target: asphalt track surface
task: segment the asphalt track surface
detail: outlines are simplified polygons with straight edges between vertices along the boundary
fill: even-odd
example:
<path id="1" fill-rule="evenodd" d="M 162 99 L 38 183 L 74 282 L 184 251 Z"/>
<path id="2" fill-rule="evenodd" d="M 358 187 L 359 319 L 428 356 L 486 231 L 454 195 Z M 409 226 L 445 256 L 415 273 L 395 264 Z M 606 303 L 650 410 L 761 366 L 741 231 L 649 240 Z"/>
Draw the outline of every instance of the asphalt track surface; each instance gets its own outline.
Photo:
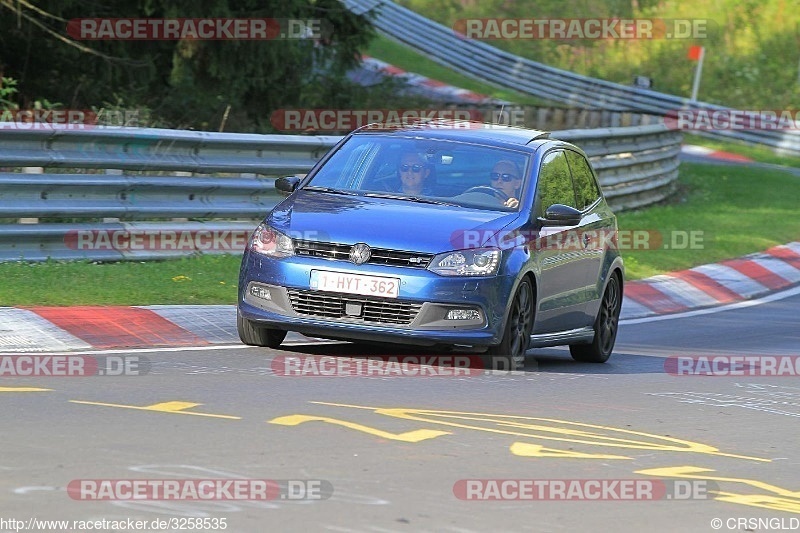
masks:
<path id="1" fill-rule="evenodd" d="M 659 317 L 623 322 L 612 360 L 602 365 L 574 363 L 565 349 L 530 350 L 525 372 L 452 377 L 284 376 L 273 373 L 274 357 L 318 354 L 361 355 L 403 354 L 402 350 L 338 343 L 283 346 L 279 350 L 239 347 L 135 351 L 112 353 L 149 359 L 150 373 L 138 376 L 2 378 L 2 453 L 0 457 L 0 519 L 109 520 L 201 517 L 226 519 L 227 531 L 309 530 L 332 531 L 713 531 L 711 520 L 721 518 L 725 532 L 737 517 L 771 519 L 772 526 L 795 527 L 800 516 L 800 452 L 797 421 L 800 416 L 800 383 L 797 377 L 734 377 L 678 376 L 665 372 L 665 360 L 674 355 L 798 355 L 800 292 L 797 288 L 763 300 L 672 318 Z M 89 501 L 73 499 L 65 488 L 82 479 L 194 479 L 241 478 L 325 482 L 314 499 L 257 501 Z M 695 482 L 696 497 L 637 501 L 479 501 L 458 499 L 458 487 L 474 479 L 601 480 L 655 480 L 671 492 L 671 481 Z M 471 495 L 492 495 L 488 482 Z M 220 414 L 231 418 L 190 415 L 186 413 Z"/>

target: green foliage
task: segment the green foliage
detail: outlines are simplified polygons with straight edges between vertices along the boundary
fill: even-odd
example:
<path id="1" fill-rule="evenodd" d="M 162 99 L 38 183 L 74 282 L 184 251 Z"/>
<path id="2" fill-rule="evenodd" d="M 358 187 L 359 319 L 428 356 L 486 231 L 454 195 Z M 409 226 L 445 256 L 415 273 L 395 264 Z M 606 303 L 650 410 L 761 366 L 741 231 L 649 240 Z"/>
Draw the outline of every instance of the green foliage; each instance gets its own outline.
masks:
<path id="1" fill-rule="evenodd" d="M 7 109 L 10 108 L 14 108 L 16 104 L 10 98 L 18 92 L 17 85 L 17 81 L 12 78 L 6 77 L 0 77 L 0 106 Z"/>
<path id="2" fill-rule="evenodd" d="M 0 4 L 0 70 L 19 80 L 19 107 L 31 107 L 34 100 L 60 101 L 68 108 L 146 108 L 153 120 L 177 127 L 217 130 L 226 111 L 230 107 L 226 131 L 242 131 L 267 128 L 270 113 L 282 107 L 328 107 L 337 103 L 352 105 L 353 86 L 343 74 L 358 63 L 358 49 L 365 47 L 374 33 L 367 19 L 348 11 L 336 0 L 201 0 L 190 2 L 175 0 L 110 0 L 103 2 L 86 2 L 82 0 L 38 0 L 34 5 L 50 15 L 46 16 L 21 3 L 12 11 L 10 2 Z M 237 18 L 322 19 L 332 30 L 326 39 L 277 39 L 266 41 L 231 40 L 133 41 L 81 41 L 75 46 L 58 39 L 67 35 L 67 20 L 90 17 L 113 18 L 137 17 L 164 18 Z"/>
<path id="3" fill-rule="evenodd" d="M 689 97 L 696 63 L 685 58 L 690 45 L 703 45 L 706 49 L 704 67 L 699 96 L 703 100 L 744 109 L 800 108 L 800 84 L 798 80 L 798 64 L 800 60 L 800 11 L 795 0 L 698 0 L 691 2 L 667 2 L 656 0 L 540 0 L 460 2 L 456 0 L 398 0 L 402 4 L 451 28 L 461 18 L 612 18 L 709 19 L 706 38 L 637 40 L 611 39 L 559 41 L 555 40 L 490 40 L 488 44 L 548 65 L 624 84 L 630 84 L 636 74 L 654 78 L 656 91 Z"/>

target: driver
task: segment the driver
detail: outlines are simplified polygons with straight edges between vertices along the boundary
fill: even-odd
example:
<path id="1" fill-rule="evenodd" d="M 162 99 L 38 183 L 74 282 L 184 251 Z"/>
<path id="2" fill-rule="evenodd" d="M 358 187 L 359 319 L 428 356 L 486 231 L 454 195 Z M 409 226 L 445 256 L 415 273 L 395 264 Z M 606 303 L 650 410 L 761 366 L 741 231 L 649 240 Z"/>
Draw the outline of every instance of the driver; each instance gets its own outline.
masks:
<path id="1" fill-rule="evenodd" d="M 501 160 L 496 163 L 490 172 L 491 186 L 496 189 L 504 193 L 509 198 L 502 204 L 507 207 L 515 208 L 519 205 L 519 201 L 517 197 L 522 184 L 522 174 L 518 166 L 513 162 L 509 160 Z"/>
<path id="2" fill-rule="evenodd" d="M 400 187 L 398 192 L 414 196 L 422 194 L 430 194 L 430 188 L 427 181 L 431 171 L 425 160 L 418 154 L 414 152 L 409 152 L 402 155 L 398 168 L 398 173 L 400 180 Z"/>

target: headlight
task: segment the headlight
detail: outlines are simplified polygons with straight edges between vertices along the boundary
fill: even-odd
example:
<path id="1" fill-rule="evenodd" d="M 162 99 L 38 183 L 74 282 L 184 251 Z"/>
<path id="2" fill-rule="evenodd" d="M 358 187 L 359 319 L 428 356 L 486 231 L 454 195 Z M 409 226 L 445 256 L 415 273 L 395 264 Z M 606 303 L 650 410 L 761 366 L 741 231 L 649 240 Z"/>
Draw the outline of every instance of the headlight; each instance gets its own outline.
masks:
<path id="1" fill-rule="evenodd" d="M 487 276 L 496 274 L 500 263 L 501 251 L 497 249 L 469 249 L 438 254 L 430 262 L 428 269 L 440 275 L 453 276 Z"/>
<path id="2" fill-rule="evenodd" d="M 294 251 L 292 239 L 286 235 L 275 230 L 269 226 L 262 223 L 254 232 L 250 238 L 249 249 L 254 252 L 273 257 L 284 257 L 294 255 Z"/>

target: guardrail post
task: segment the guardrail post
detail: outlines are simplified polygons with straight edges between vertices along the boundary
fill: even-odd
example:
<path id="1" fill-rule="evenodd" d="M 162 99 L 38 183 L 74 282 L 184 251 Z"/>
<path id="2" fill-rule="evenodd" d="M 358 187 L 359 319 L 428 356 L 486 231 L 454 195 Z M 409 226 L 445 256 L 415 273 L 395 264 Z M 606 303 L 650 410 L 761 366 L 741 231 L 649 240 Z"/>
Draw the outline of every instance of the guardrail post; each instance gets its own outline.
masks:
<path id="1" fill-rule="evenodd" d="M 175 176 L 184 177 L 190 177 L 194 176 L 192 172 L 181 171 L 177 171 L 173 173 Z M 171 220 L 175 222 L 186 222 L 190 219 L 184 217 L 180 217 L 178 218 L 172 218 Z"/>
<path id="2" fill-rule="evenodd" d="M 29 174 L 43 174 L 44 172 L 43 167 L 22 167 L 22 173 Z M 21 218 L 17 221 L 21 224 L 38 224 L 39 219 L 34 217 L 24 217 L 26 218 Z"/>
<path id="3" fill-rule="evenodd" d="M 105 175 L 123 175 L 123 171 L 120 169 L 105 169 Z M 102 218 L 102 223 L 111 223 L 118 222 L 121 220 L 116 217 L 106 217 Z"/>

